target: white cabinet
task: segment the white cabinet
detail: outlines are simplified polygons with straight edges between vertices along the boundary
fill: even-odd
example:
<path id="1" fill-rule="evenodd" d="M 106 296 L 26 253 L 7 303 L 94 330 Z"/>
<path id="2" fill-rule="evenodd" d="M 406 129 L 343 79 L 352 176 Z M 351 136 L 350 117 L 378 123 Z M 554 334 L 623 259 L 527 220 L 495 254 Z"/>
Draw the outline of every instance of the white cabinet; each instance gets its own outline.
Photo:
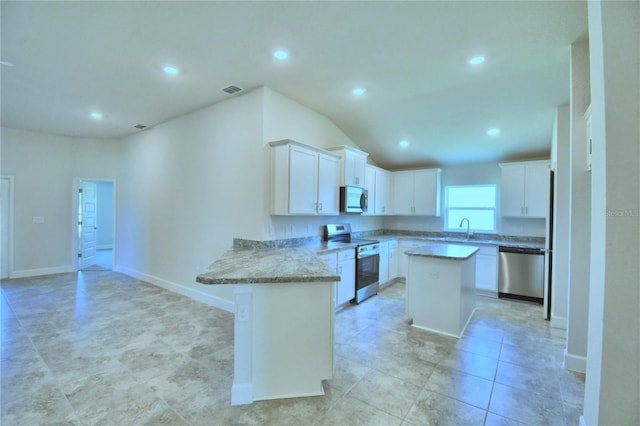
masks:
<path id="1" fill-rule="evenodd" d="M 290 140 L 270 142 L 271 150 L 271 215 L 339 215 L 339 174 L 340 160 L 338 155 Z"/>
<path id="2" fill-rule="evenodd" d="M 592 132 L 591 107 L 589 106 L 586 111 L 584 115 L 586 128 L 586 141 L 587 166 L 587 170 L 591 171 L 592 167 L 592 153 L 593 149 Z"/>
<path id="3" fill-rule="evenodd" d="M 367 165 L 366 170 L 366 183 L 365 188 L 368 192 L 368 208 L 367 215 L 389 215 L 391 211 L 391 196 L 390 191 L 391 173 L 383 169 L 371 165 Z"/>
<path id="4" fill-rule="evenodd" d="M 549 184 L 550 174 L 548 161 L 531 161 L 533 162 L 505 163 L 500 164 L 501 170 L 501 215 L 507 217 L 544 218 L 548 217 L 548 211 L 550 191 Z"/>
<path id="5" fill-rule="evenodd" d="M 341 281 L 336 284 L 336 307 L 348 302 L 355 297 L 355 249 L 349 249 L 338 252 L 338 267 L 337 271 L 341 278 Z"/>
<path id="6" fill-rule="evenodd" d="M 355 249 L 348 249 L 337 252 L 327 253 L 320 256 L 331 269 L 335 271 L 341 277 L 341 281 L 335 283 L 335 289 L 334 294 L 335 306 L 338 307 L 348 302 L 355 297 Z"/>
<path id="7" fill-rule="evenodd" d="M 476 291 L 481 294 L 496 296 L 498 291 L 497 282 L 497 246 L 491 246 L 479 245 L 480 250 L 476 254 Z"/>
<path id="8" fill-rule="evenodd" d="M 326 149 L 339 155 L 341 159 L 341 167 L 340 184 L 345 185 L 356 186 L 364 188 L 366 187 L 366 170 L 368 154 L 357 149 L 347 146 L 328 147 Z"/>
<path id="9" fill-rule="evenodd" d="M 389 242 L 379 242 L 379 283 L 383 284 L 389 281 Z"/>
<path id="10" fill-rule="evenodd" d="M 389 263 L 388 279 L 393 280 L 399 276 L 399 272 L 398 270 L 399 266 L 400 252 L 397 240 L 389 241 L 389 247 L 388 252 L 389 256 L 389 260 L 388 265 Z"/>
<path id="11" fill-rule="evenodd" d="M 393 172 L 394 204 L 393 214 L 398 215 L 413 215 L 436 216 L 440 216 L 440 183 L 441 169 L 425 169 L 411 171 Z"/>

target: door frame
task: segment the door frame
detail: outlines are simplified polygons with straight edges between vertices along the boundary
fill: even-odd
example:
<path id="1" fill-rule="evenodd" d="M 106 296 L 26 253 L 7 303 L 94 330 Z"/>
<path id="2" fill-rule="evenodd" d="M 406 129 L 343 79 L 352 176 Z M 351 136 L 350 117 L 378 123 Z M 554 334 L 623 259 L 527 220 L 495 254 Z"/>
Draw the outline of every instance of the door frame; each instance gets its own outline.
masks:
<path id="1" fill-rule="evenodd" d="M 113 271 L 116 267 L 117 253 L 117 244 L 116 240 L 117 232 L 117 184 L 116 179 L 94 178 L 73 177 L 72 198 L 71 233 L 72 234 L 71 255 L 71 260 L 72 270 L 75 272 L 79 271 L 78 258 L 79 243 L 78 220 L 79 197 L 78 196 L 79 190 L 81 186 L 81 181 L 98 182 L 110 182 L 113 186 L 113 230 L 112 234 L 113 248 Z"/>
<path id="2" fill-rule="evenodd" d="M 8 220 L 8 253 L 6 254 L 8 267 L 7 275 L 8 279 L 14 278 L 14 214 L 15 216 L 14 207 L 14 185 L 15 177 L 11 175 L 0 175 L 0 179 L 8 179 L 8 207 L 9 217 L 2 220 Z"/>

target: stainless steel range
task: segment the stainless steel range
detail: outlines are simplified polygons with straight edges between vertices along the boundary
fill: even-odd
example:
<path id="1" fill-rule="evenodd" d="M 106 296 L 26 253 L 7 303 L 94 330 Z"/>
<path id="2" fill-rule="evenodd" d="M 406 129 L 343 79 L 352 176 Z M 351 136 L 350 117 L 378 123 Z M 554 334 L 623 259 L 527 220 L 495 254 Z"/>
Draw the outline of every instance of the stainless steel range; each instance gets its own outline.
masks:
<path id="1" fill-rule="evenodd" d="M 325 241 L 341 242 L 355 244 L 356 255 L 355 298 L 351 300 L 351 303 L 358 304 L 362 301 L 378 293 L 379 287 L 379 241 L 375 240 L 355 239 L 351 239 L 351 228 L 349 224 L 329 224 L 325 226 Z"/>

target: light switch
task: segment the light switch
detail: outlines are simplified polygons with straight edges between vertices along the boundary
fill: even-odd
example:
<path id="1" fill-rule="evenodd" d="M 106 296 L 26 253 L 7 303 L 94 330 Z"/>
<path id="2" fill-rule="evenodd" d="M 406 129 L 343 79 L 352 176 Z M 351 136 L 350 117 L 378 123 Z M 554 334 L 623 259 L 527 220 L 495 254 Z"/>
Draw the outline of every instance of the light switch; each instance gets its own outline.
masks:
<path id="1" fill-rule="evenodd" d="M 41 224 L 45 222 L 45 218 L 40 216 L 35 216 L 32 218 L 32 222 L 35 224 Z"/>

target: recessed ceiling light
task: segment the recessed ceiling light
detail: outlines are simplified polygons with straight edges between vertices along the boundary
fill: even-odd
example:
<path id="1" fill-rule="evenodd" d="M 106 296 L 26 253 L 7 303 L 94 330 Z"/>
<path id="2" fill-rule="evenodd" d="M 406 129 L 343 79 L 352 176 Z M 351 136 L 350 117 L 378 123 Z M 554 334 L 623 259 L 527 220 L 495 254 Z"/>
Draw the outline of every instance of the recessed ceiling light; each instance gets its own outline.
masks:
<path id="1" fill-rule="evenodd" d="M 500 130 L 499 128 L 491 128 L 487 130 L 486 134 L 489 136 L 495 136 L 499 135 L 501 131 Z"/>
<path id="2" fill-rule="evenodd" d="M 289 53 L 287 51 L 283 50 L 275 50 L 273 54 L 274 58 L 278 59 L 279 60 L 284 60 L 288 58 L 289 57 Z"/>
<path id="3" fill-rule="evenodd" d="M 352 94 L 359 96 L 363 95 L 366 91 L 365 89 L 360 87 L 357 87 L 352 90 Z"/>
<path id="4" fill-rule="evenodd" d="M 486 61 L 484 60 L 487 59 L 483 56 L 474 56 L 476 57 L 472 57 L 469 61 L 469 64 L 473 65 L 477 65 L 481 64 Z"/>
<path id="5" fill-rule="evenodd" d="M 173 75 L 177 74 L 180 71 L 175 66 L 169 65 L 165 65 L 164 67 L 163 65 L 163 70 L 166 74 Z"/>
<path id="6" fill-rule="evenodd" d="M 103 114 L 99 112 L 91 112 L 90 115 L 93 118 L 97 120 L 103 118 Z"/>
<path id="7" fill-rule="evenodd" d="M 14 64 L 8 61 L 2 60 L 1 62 L 0 60 L 0 65 L 8 67 L 13 67 L 14 65 Z"/>
<path id="8" fill-rule="evenodd" d="M 410 141 L 406 140 L 402 140 L 399 142 L 399 146 L 402 148 L 406 148 L 410 145 Z"/>

